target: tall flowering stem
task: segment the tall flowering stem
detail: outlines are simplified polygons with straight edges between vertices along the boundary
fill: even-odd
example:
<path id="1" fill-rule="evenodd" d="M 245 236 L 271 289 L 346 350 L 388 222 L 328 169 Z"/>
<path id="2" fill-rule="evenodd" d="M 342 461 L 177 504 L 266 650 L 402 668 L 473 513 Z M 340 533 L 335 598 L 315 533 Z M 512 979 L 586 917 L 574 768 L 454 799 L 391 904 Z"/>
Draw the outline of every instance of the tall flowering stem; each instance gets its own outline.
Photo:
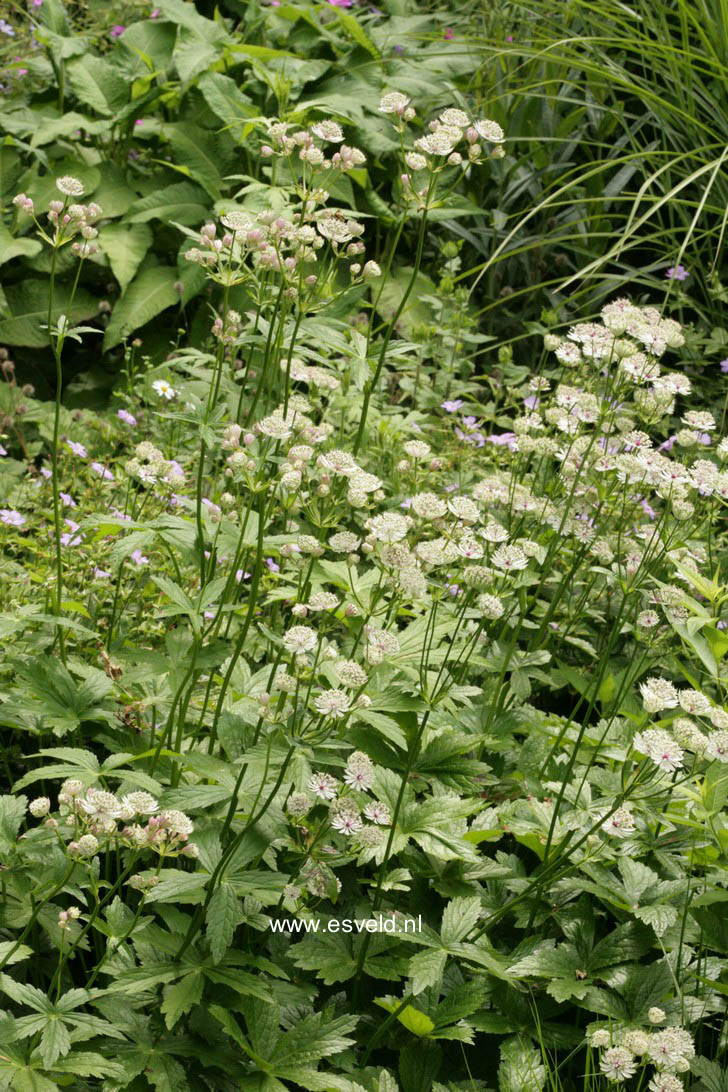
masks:
<path id="1" fill-rule="evenodd" d="M 103 212 L 97 204 L 81 205 L 75 200 L 83 196 L 84 187 L 81 181 L 71 175 L 56 179 L 56 187 L 63 196 L 63 201 L 57 199 L 50 202 L 47 214 L 49 227 L 42 226 L 37 219 L 33 201 L 22 192 L 13 199 L 13 204 L 22 212 L 32 217 L 41 239 L 52 247 L 47 318 L 47 327 L 49 343 L 55 361 L 56 381 L 53 436 L 51 446 L 51 460 L 55 546 L 55 585 L 53 604 L 55 615 L 60 617 L 62 610 L 63 566 L 62 555 L 59 468 L 59 450 L 62 385 L 62 354 L 65 341 L 69 335 L 80 341 L 79 332 L 72 329 L 67 315 L 60 315 L 54 328 L 55 283 L 58 254 L 61 248 L 71 242 L 74 253 L 80 258 L 69 299 L 69 312 L 72 307 L 79 281 L 82 261 L 98 249 L 92 240 L 99 234 L 92 224 Z M 65 643 L 62 628 L 57 626 L 61 661 L 66 662 Z M 77 234 L 81 236 L 80 240 L 72 241 Z"/>

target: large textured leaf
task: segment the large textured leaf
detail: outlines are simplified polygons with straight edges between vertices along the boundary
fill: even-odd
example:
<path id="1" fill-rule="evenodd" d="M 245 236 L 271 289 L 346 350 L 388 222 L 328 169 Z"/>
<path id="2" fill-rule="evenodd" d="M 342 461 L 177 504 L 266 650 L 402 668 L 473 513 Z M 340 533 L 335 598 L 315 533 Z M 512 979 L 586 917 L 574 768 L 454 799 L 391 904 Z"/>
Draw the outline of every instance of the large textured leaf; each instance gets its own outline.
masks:
<path id="1" fill-rule="evenodd" d="M 38 348 L 48 344 L 48 333 L 42 327 L 48 321 L 49 284 L 47 280 L 31 279 L 17 284 L 8 285 L 4 292 L 9 312 L 0 318 L 0 343 L 8 345 L 19 345 Z M 61 314 L 66 314 L 74 324 L 96 315 L 98 301 L 85 289 L 77 288 L 72 307 L 70 307 L 71 285 L 56 283 L 55 288 L 52 322 L 56 321 Z"/>
<path id="2" fill-rule="evenodd" d="M 110 117 L 117 113 L 128 101 L 129 93 L 129 85 L 114 66 L 102 58 L 86 52 L 83 57 L 76 58 L 69 63 L 66 70 L 71 87 L 77 98 L 103 116 Z"/>
<path id="3" fill-rule="evenodd" d="M 179 295 L 175 287 L 179 273 L 173 268 L 159 266 L 143 270 L 128 287 L 113 309 L 110 322 L 105 334 L 103 346 L 105 350 L 112 348 L 138 328 L 144 325 L 163 311 L 179 302 Z"/>
<path id="4" fill-rule="evenodd" d="M 19 256 L 32 257 L 39 253 L 42 248 L 42 243 L 37 239 L 25 236 L 14 237 L 4 225 L 0 223 L 0 265 Z"/>
<path id="5" fill-rule="evenodd" d="M 178 221 L 184 224 L 201 224 L 208 214 L 209 200 L 202 189 L 190 182 L 179 182 L 163 188 L 135 202 L 128 212 L 126 219 L 131 223 L 138 223 L 158 219 L 168 222 Z"/>
<path id="6" fill-rule="evenodd" d="M 119 223 L 109 224 L 101 230 L 98 241 L 108 258 L 113 272 L 123 291 L 134 277 L 153 240 L 151 228 L 144 222 L 131 224 Z"/>
<path id="7" fill-rule="evenodd" d="M 248 117 L 254 116 L 257 112 L 251 100 L 240 91 L 236 83 L 232 78 L 216 72 L 206 72 L 199 78 L 198 85 L 208 106 L 226 125 L 233 125 Z"/>
<path id="8" fill-rule="evenodd" d="M 229 138 L 224 134 L 216 134 L 187 122 L 181 122 L 163 126 L 162 136 L 169 141 L 173 163 L 184 167 L 191 177 L 201 184 L 214 199 L 219 198 L 223 175 L 230 160 L 230 153 L 233 147 Z"/>

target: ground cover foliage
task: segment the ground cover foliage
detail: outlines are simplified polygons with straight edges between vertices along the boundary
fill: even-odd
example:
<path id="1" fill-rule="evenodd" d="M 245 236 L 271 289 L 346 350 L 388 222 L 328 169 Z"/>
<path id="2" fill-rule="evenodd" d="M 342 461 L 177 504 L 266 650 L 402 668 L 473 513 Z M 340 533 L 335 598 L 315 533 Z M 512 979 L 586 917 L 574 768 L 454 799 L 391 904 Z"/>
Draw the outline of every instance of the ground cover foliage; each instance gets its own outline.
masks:
<path id="1" fill-rule="evenodd" d="M 0 536 L 2 792 L 0 796 L 0 1087 L 25 1092 L 80 1089 L 542 1092 L 726 1092 L 728 776 L 725 375 L 728 365 L 721 259 L 726 207 L 726 5 L 715 2 L 446 5 L 405 0 L 122 4 L 33 1 L 11 5 L 0 22 L 0 264 Z"/>

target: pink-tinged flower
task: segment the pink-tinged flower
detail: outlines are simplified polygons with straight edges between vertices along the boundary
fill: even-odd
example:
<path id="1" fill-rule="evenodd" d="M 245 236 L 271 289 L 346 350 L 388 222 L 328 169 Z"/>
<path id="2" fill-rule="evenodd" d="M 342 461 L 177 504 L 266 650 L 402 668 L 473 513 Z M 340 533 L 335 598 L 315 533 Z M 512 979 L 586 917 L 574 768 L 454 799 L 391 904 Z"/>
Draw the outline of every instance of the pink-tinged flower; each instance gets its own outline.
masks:
<path id="1" fill-rule="evenodd" d="M 112 472 L 102 464 L 98 462 L 91 462 L 91 468 L 104 479 L 108 481 L 114 482 L 115 478 Z"/>
<path id="2" fill-rule="evenodd" d="M 720 367 L 722 372 L 727 373 L 728 373 L 728 357 L 720 362 Z"/>
<path id="3" fill-rule="evenodd" d="M 141 549 L 137 549 L 130 554 L 131 558 L 137 566 L 142 566 L 148 564 L 149 558 L 143 555 Z"/>
<path id="4" fill-rule="evenodd" d="M 37 8 L 41 7 L 43 2 L 43 0 L 32 0 L 32 5 Z"/>
<path id="5" fill-rule="evenodd" d="M 83 444 L 72 441 L 66 441 L 66 446 L 70 449 L 73 454 L 83 458 L 87 458 L 87 451 Z"/>
<path id="6" fill-rule="evenodd" d="M 524 407 L 530 410 L 535 410 L 540 404 L 540 398 L 534 394 L 524 398 Z"/>
<path id="7" fill-rule="evenodd" d="M 462 399 L 456 399 L 454 400 L 447 400 L 441 403 L 441 408 L 445 410 L 448 413 L 453 413 L 458 411 L 462 406 L 464 404 Z"/>
<path id="8" fill-rule="evenodd" d="M 353 0 L 327 0 L 329 5 L 338 8 L 348 8 L 352 6 Z"/>
<path id="9" fill-rule="evenodd" d="M 159 8 L 155 8 L 150 12 L 149 19 L 155 19 L 159 18 L 161 14 L 161 10 Z"/>
<path id="10" fill-rule="evenodd" d="M 59 497 L 63 502 L 65 506 L 73 508 L 77 507 L 76 503 L 70 494 L 63 492 L 59 492 Z"/>
<path id="11" fill-rule="evenodd" d="M 449 41 L 454 39 L 454 31 L 452 27 L 446 27 L 444 33 L 444 39 Z"/>
<path id="12" fill-rule="evenodd" d="M 6 456 L 7 454 L 7 450 L 2 446 L 4 445 L 0 444 L 0 456 Z"/>
<path id="13" fill-rule="evenodd" d="M 44 479 L 48 480 L 52 478 L 52 471 L 48 468 L 44 466 L 40 466 L 40 473 Z"/>
<path id="14" fill-rule="evenodd" d="M 137 422 L 136 418 L 129 412 L 122 408 L 117 411 L 117 415 L 121 421 L 132 427 L 136 426 Z"/>
<path id="15" fill-rule="evenodd" d="M 75 535 L 79 528 L 79 524 L 72 520 L 67 518 L 64 522 L 70 528 L 69 532 L 63 533 L 60 537 L 61 544 L 65 546 L 75 546 L 81 544 L 83 536 Z"/>
<path id="16" fill-rule="evenodd" d="M 271 572 L 280 572 L 280 566 L 275 562 L 273 558 L 266 558 L 265 563 Z"/>
<path id="17" fill-rule="evenodd" d="M 111 573 L 98 567 L 94 567 L 93 574 L 95 579 L 108 579 L 111 575 Z"/>
<path id="18" fill-rule="evenodd" d="M 250 579 L 252 573 L 245 572 L 241 569 L 236 570 L 235 579 L 238 584 L 239 583 L 244 580 Z"/>
<path id="19" fill-rule="evenodd" d="M 511 43 L 515 40 L 514 39 L 513 35 L 508 34 L 505 38 L 505 41 Z"/>
<path id="20" fill-rule="evenodd" d="M 123 35 L 126 29 L 124 25 L 117 24 L 112 27 L 110 31 L 110 37 L 117 39 Z"/>
<path id="21" fill-rule="evenodd" d="M 668 268 L 665 275 L 667 279 L 675 279 L 683 282 L 689 274 L 686 268 L 683 265 L 679 264 L 676 266 Z"/>
<path id="22" fill-rule="evenodd" d="M 664 450 L 671 451 L 677 439 L 677 435 L 672 435 L 658 447 L 658 451 L 662 451 Z"/>
<path id="23" fill-rule="evenodd" d="M 331 821 L 331 825 L 333 829 L 342 834 L 349 836 L 357 833 L 361 830 L 363 825 L 361 819 L 355 815 L 347 814 L 344 814 L 333 817 Z"/>
<path id="24" fill-rule="evenodd" d="M 308 783 L 308 789 L 321 799 L 326 800 L 332 800 L 336 797 L 338 788 L 336 780 L 330 775 L 326 773 L 314 773 Z"/>
<path id="25" fill-rule="evenodd" d="M 9 526 L 19 527 L 26 523 L 27 521 L 26 517 L 16 510 L 4 509 L 0 509 L 0 521 Z"/>

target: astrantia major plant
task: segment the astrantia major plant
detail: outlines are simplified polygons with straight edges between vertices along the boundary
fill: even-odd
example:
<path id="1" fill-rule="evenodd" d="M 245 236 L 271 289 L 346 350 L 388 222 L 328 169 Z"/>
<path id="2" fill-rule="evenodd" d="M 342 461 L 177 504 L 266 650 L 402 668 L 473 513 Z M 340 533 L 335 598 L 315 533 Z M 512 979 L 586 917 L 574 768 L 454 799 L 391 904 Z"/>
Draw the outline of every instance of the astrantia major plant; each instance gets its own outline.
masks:
<path id="1" fill-rule="evenodd" d="M 108 408 L 64 410 L 61 352 L 87 331 L 47 318 L 58 378 L 52 413 L 15 379 L 15 364 L 3 355 L 4 449 L 2 632 L 8 638 L 1 706 L 7 793 L 0 800 L 2 870 L 0 1072 L 8 1088 L 287 1088 L 421 1092 L 456 1087 L 674 1092 L 720 1081 L 726 942 L 715 909 L 725 898 L 726 707 L 722 522 L 728 487 L 721 416 L 689 378 L 682 354 L 691 331 L 653 300 L 623 296 L 544 335 L 543 349 L 522 365 L 506 356 L 481 390 L 469 352 L 481 344 L 465 297 L 445 290 L 458 274 L 458 248 L 433 235 L 450 196 L 501 155 L 508 134 L 462 101 L 440 107 L 425 126 L 414 95 L 395 87 L 378 95 L 373 117 L 399 145 L 396 215 L 383 253 L 345 183 L 360 185 L 368 160 L 339 117 L 256 117 L 246 136 L 270 173 L 193 227 L 170 217 L 169 232 L 182 230 L 184 263 L 204 277 L 211 311 L 157 360 L 130 346 Z M 102 209 L 70 204 L 84 188 L 75 176 L 58 176 L 62 196 L 36 224 L 53 262 L 66 241 L 86 263 Z M 443 258 L 439 330 L 404 322 L 418 296 L 429 247 Z M 412 263 L 398 278 L 398 259 L 413 224 Z"/>

